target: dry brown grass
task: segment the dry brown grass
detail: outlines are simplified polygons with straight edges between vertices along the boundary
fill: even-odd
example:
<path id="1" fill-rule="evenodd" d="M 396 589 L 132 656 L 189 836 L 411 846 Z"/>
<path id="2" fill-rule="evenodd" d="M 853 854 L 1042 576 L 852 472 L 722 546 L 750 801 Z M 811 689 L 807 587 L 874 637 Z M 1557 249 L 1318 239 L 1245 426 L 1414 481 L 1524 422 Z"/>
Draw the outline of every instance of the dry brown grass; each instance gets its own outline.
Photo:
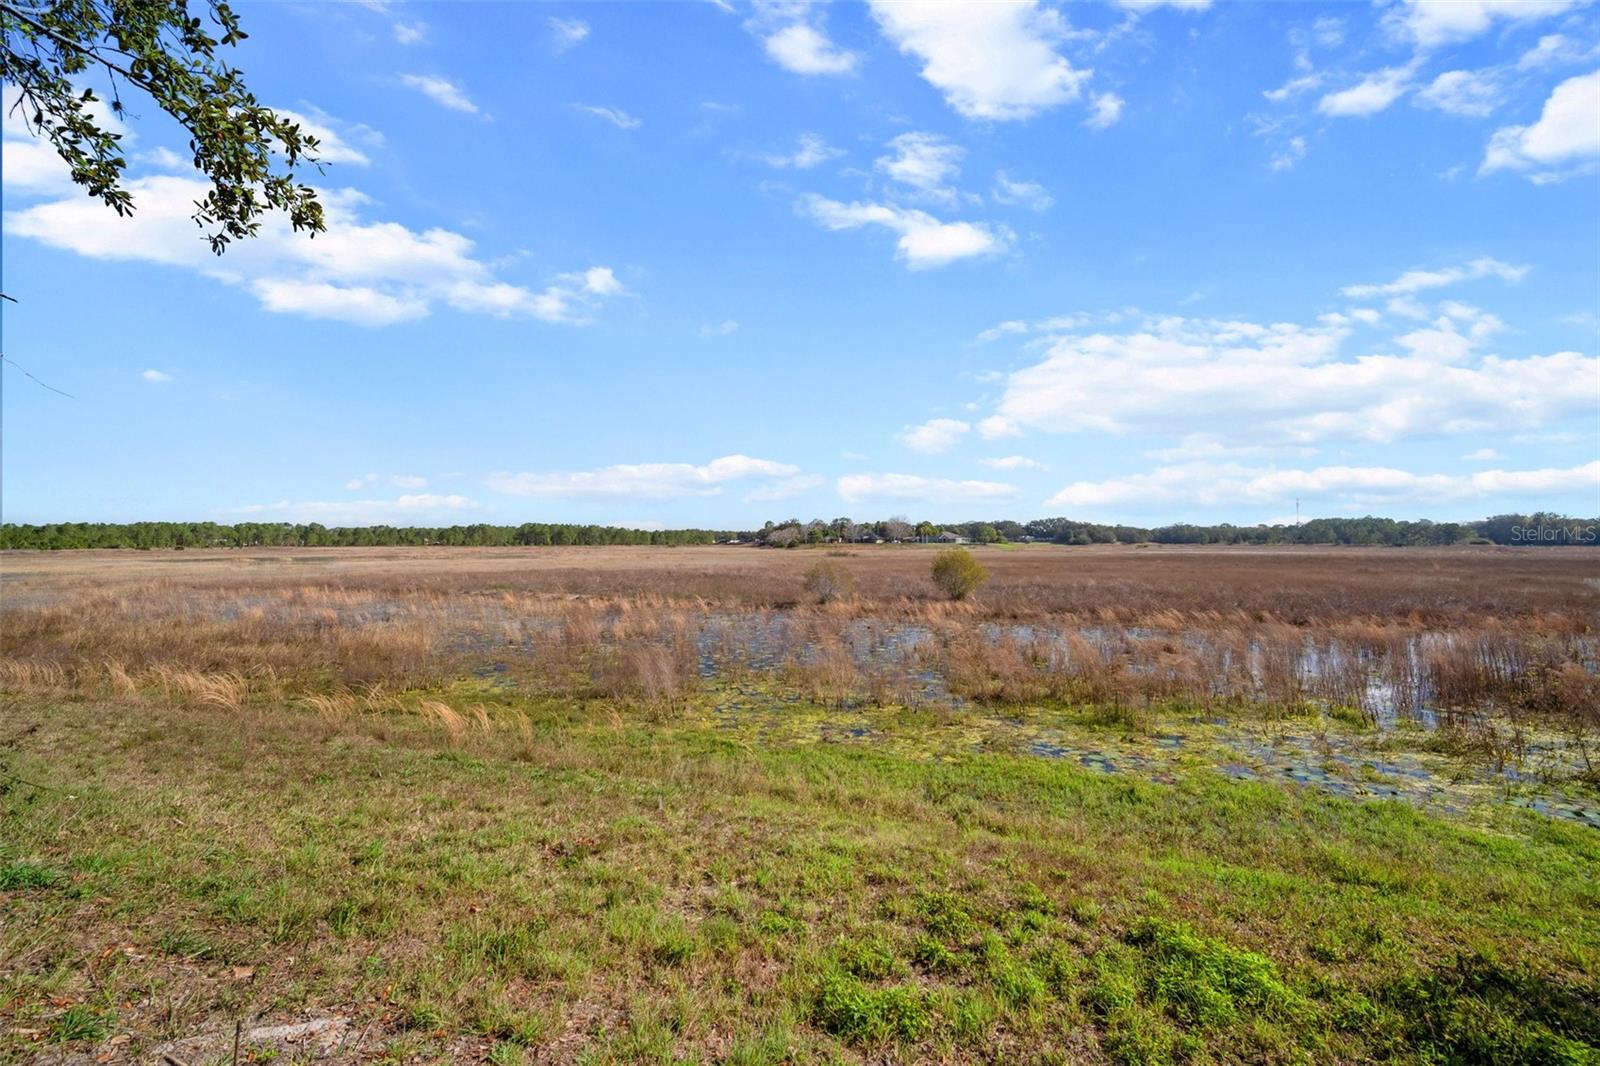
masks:
<path id="1" fill-rule="evenodd" d="M 477 670 L 498 669 L 522 692 L 678 709 L 702 691 L 702 647 L 725 682 L 761 675 L 817 704 L 916 702 L 920 674 L 933 673 L 957 696 L 992 704 L 1058 700 L 1125 708 L 1170 704 L 1293 708 L 1309 701 L 1364 713 L 1439 711 L 1453 722 L 1476 722 L 1487 711 L 1541 715 L 1599 735 L 1594 629 L 1600 614 L 1600 585 L 1587 578 L 1599 556 L 1587 551 L 1432 550 L 1038 549 L 981 552 L 994 579 L 977 598 L 959 602 L 937 598 L 925 574 L 932 553 L 913 548 L 865 549 L 838 558 L 857 594 L 818 605 L 801 587 L 817 553 L 722 549 L 403 550 L 225 553 L 8 555 L 0 659 L 0 686 L 15 691 L 77 691 L 137 700 L 146 696 L 227 713 L 293 696 L 328 723 L 393 704 L 387 693 L 438 691 Z M 408 702 L 453 739 L 487 725 Z M 865 624 L 927 634 L 909 647 L 893 647 Z M 771 632 L 780 647 L 755 648 L 750 633 Z"/>

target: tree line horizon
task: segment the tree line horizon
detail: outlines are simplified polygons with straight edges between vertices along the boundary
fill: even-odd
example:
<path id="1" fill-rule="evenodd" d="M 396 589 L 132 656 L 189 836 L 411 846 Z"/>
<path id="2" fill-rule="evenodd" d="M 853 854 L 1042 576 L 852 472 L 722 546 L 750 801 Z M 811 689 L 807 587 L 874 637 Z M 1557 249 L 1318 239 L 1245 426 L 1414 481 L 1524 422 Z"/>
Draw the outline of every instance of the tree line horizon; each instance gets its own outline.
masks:
<path id="1" fill-rule="evenodd" d="M 26 550 L 414 546 L 670 546 L 726 543 L 788 548 L 811 544 L 930 541 L 949 534 L 976 544 L 1042 542 L 1070 545 L 1115 544 L 1281 544 L 1375 546 L 1441 546 L 1481 544 L 1552 547 L 1600 544 L 1600 518 L 1578 518 L 1547 512 L 1496 515 L 1477 521 L 1441 522 L 1376 517 L 1308 519 L 1298 524 L 1254 525 L 1176 523 L 1157 527 L 1085 522 L 1057 517 L 1020 522 L 1008 519 L 938 523 L 894 517 L 866 523 L 848 519 L 770 522 L 755 530 L 687 528 L 655 530 L 587 524 L 525 522 L 518 525 L 467 524 L 444 527 L 371 525 L 327 527 L 320 523 L 178 522 L 0 524 L 0 550 Z"/>

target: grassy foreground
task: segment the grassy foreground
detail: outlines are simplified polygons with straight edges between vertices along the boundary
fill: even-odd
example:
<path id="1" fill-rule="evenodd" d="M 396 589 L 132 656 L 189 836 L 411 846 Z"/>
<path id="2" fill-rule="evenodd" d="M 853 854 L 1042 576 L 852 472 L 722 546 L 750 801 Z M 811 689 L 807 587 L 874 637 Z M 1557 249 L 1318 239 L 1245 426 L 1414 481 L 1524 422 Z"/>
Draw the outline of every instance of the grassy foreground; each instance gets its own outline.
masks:
<path id="1" fill-rule="evenodd" d="M 233 1026 L 348 1018 L 333 1057 L 347 1061 L 809 1062 L 814 1061 L 1600 1061 L 1600 833 L 1507 806 L 1474 826 L 1388 802 L 1360 802 L 1193 769 L 1164 785 L 1025 756 L 979 755 L 944 761 L 828 744 L 761 748 L 679 716 L 647 715 L 604 703 L 505 701 L 455 720 L 431 712 L 326 720 L 297 708 L 218 709 L 33 696 L 0 698 L 0 1062 L 153 1061 L 166 1041 L 223 1033 L 180 1062 L 231 1062 Z M 245 1039 L 239 1060 L 310 1054 L 296 1044 Z"/>

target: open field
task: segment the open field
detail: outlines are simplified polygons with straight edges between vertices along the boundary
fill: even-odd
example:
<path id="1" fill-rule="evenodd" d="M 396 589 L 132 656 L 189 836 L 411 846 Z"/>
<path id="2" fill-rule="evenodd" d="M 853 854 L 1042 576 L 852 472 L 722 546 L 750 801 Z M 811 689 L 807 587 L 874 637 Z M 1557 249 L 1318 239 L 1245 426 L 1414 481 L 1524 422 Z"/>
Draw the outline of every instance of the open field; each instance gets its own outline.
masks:
<path id="1" fill-rule="evenodd" d="M 942 599 L 928 577 L 931 549 L 886 546 L 784 551 L 737 548 L 372 549 L 6 555 L 0 624 L 0 1061 L 231 1061 L 237 1023 L 243 1058 L 328 1056 L 341 1061 L 635 1062 L 952 1061 L 1600 1061 L 1600 685 L 1597 680 L 1600 554 L 1589 550 L 980 548 L 992 579 L 969 601 Z M 804 577 L 824 561 L 847 572 L 846 592 L 822 603 Z"/>

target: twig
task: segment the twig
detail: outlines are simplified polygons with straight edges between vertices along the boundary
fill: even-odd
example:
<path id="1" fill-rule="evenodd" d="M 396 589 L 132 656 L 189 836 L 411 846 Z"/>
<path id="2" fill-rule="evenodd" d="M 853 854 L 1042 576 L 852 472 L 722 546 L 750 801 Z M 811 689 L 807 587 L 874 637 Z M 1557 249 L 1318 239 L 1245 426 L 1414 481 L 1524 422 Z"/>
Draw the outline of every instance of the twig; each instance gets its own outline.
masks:
<path id="1" fill-rule="evenodd" d="M 162 1056 L 162 1062 L 168 1066 L 188 1066 L 188 1064 L 171 1053 L 164 1053 Z"/>
<path id="2" fill-rule="evenodd" d="M 232 1056 L 232 1066 L 238 1066 L 239 1056 L 240 1042 L 242 1030 L 242 1018 L 236 1018 L 235 1034 L 234 1034 Z"/>
<path id="3" fill-rule="evenodd" d="M 36 377 L 30 372 L 8 356 L 0 356 L 6 362 L 15 367 L 27 377 L 47 390 L 57 393 L 65 397 L 75 399 L 74 395 L 46 383 Z"/>

